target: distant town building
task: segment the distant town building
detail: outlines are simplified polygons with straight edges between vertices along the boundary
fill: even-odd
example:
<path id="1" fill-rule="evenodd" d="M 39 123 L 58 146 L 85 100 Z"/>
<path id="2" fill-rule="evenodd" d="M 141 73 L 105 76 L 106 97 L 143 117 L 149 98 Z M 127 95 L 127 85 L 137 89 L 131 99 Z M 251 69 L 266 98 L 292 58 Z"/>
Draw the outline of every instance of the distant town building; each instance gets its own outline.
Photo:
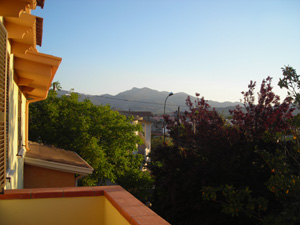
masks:
<path id="1" fill-rule="evenodd" d="M 139 145 L 138 148 L 138 154 L 142 154 L 144 156 L 145 162 L 145 167 L 149 161 L 150 163 L 149 153 L 150 155 L 151 149 L 151 144 L 152 128 L 151 130 L 152 124 L 152 120 L 153 114 L 150 112 L 146 112 L 140 111 L 142 112 L 136 111 L 118 111 L 122 114 L 126 116 L 133 116 L 134 118 L 134 122 L 135 124 L 139 124 L 142 126 L 143 130 L 142 132 L 137 133 L 141 138 L 143 140 L 143 144 Z"/>
<path id="2" fill-rule="evenodd" d="M 119 113 L 120 113 L 127 116 L 142 117 L 145 119 L 152 119 L 154 115 L 153 116 L 152 112 L 148 111 L 132 111 L 128 110 L 130 111 L 119 111 Z"/>

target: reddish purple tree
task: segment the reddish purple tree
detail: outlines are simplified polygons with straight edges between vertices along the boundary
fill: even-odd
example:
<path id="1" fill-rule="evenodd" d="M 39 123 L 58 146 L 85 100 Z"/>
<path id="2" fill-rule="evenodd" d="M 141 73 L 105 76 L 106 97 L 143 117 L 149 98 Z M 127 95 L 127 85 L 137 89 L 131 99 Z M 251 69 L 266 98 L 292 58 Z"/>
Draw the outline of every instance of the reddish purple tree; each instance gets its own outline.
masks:
<path id="1" fill-rule="evenodd" d="M 277 132 L 287 132 L 290 128 L 290 121 L 294 108 L 291 108 L 291 98 L 285 98 L 281 104 L 280 101 L 280 97 L 273 92 L 271 84 L 272 78 L 267 77 L 267 79 L 262 81 L 261 87 L 259 92 L 257 93 L 258 97 L 257 102 L 255 102 L 255 92 L 254 94 L 256 83 L 254 82 L 252 80 L 248 86 L 249 90 L 246 92 L 241 92 L 244 96 L 244 108 L 237 106 L 236 109 L 231 111 L 232 117 L 232 123 L 237 126 L 246 137 L 250 140 L 258 140 L 266 136 L 266 135 L 274 137 Z"/>
<path id="2" fill-rule="evenodd" d="M 189 109 L 179 116 L 177 120 L 166 119 L 170 133 L 171 145 L 165 145 L 153 150 L 152 161 L 152 173 L 156 179 L 156 192 L 158 197 L 155 205 L 158 211 L 174 224 L 193 224 L 192 217 L 198 222 L 200 218 L 205 220 L 205 224 L 253 224 L 259 222 L 269 224 L 296 224 L 298 217 L 296 211 L 287 206 L 286 202 L 299 206 L 297 202 L 299 197 L 295 188 L 299 180 L 299 176 L 295 175 L 294 164 L 291 164 L 285 154 L 288 145 L 280 140 L 290 131 L 290 121 L 292 117 L 291 99 L 286 97 L 281 104 L 279 96 L 273 93 L 271 83 L 272 79 L 268 76 L 262 83 L 255 99 L 255 82 L 250 82 L 248 91 L 242 93 L 244 97 L 244 107 L 238 106 L 231 112 L 232 118 L 230 123 L 217 113 L 215 109 L 210 107 L 204 98 L 197 98 L 193 103 L 189 97 L 186 102 Z M 215 220 L 216 211 L 227 214 L 219 220 Z M 287 194 L 297 197 L 291 200 Z M 207 215 L 211 215 L 209 219 L 205 219 Z"/>

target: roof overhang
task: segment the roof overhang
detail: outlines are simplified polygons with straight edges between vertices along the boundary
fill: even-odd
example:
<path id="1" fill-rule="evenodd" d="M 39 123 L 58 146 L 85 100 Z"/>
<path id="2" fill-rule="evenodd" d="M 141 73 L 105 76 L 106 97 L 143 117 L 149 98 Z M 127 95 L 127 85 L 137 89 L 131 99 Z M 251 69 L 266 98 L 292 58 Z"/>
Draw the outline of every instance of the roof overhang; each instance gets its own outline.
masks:
<path id="1" fill-rule="evenodd" d="M 20 54 L 16 53 L 14 58 L 15 80 L 18 85 L 22 91 L 26 98 L 33 102 L 33 101 L 38 100 L 42 100 L 47 98 L 48 91 L 50 87 L 56 72 L 60 64 L 62 59 L 58 57 L 37 52 L 31 50 L 27 50 L 26 54 Z"/>
<path id="2" fill-rule="evenodd" d="M 145 120 L 141 119 L 143 120 L 138 120 L 139 123 L 149 124 L 153 124 L 151 123 L 153 122 Z"/>
<path id="3" fill-rule="evenodd" d="M 19 17 L 5 17 L 4 22 L 4 24 L 8 33 L 8 37 L 12 43 L 18 43 L 17 46 L 21 45 L 19 44 L 28 46 L 27 49 L 21 49 L 24 51 L 21 53 L 26 53 L 26 52 L 29 48 L 33 48 L 34 49 L 37 44 L 41 46 L 42 41 L 43 23 L 43 18 L 39 17 L 26 13 L 21 13 Z M 19 48 L 12 48 L 13 52 L 11 53 L 19 52 L 20 50 Z"/>
<path id="4" fill-rule="evenodd" d="M 45 1 L 46 0 L 37 0 L 37 6 L 41 7 L 43 9 Z"/>
<path id="5" fill-rule="evenodd" d="M 72 173 L 83 175 L 93 174 L 93 170 L 92 168 L 88 168 L 82 167 L 66 164 L 54 162 L 38 159 L 27 157 L 25 157 L 25 164 L 40 167 L 55 170 Z"/>
<path id="6" fill-rule="evenodd" d="M 44 5 L 44 0 L 10 0 L 8 1 L 0 1 L 0 15 L 6 17 L 19 17 L 20 14 L 24 12 L 28 12 L 32 9 L 34 9 L 37 7 L 35 6 L 40 6 L 42 9 Z"/>
<path id="7" fill-rule="evenodd" d="M 42 45 L 43 22 L 43 18 L 38 17 L 30 14 L 30 10 L 34 9 L 38 6 L 43 7 L 45 0 L 10 0 L 8 1 L 0 1 L 0 16 L 4 17 L 3 22 L 8 34 L 8 38 L 11 46 L 11 52 L 14 56 L 14 66 L 15 74 L 14 79 L 29 102 L 33 102 L 43 100 L 47 98 L 48 92 L 56 72 L 61 62 L 61 58 L 45 54 L 39 53 L 36 48 L 36 45 Z"/>

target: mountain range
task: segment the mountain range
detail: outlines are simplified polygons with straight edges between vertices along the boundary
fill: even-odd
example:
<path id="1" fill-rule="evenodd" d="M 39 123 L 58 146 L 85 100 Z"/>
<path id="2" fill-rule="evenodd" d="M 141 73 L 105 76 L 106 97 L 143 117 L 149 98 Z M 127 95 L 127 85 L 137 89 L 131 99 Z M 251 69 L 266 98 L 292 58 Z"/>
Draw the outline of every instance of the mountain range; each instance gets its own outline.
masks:
<path id="1" fill-rule="evenodd" d="M 120 93 L 116 95 L 102 94 L 104 95 L 90 95 L 79 93 L 81 100 L 88 98 L 93 104 L 98 105 L 104 105 L 109 104 L 113 110 L 127 111 L 149 111 L 155 114 L 162 114 L 164 110 L 164 103 L 166 98 L 170 93 L 166 91 L 159 91 L 144 87 L 145 88 L 137 88 L 135 87 L 130 90 L 125 91 Z M 183 92 L 178 92 L 180 93 L 175 93 L 167 99 L 166 106 L 166 112 L 172 112 L 178 110 L 178 106 L 180 106 L 180 110 L 184 111 L 188 109 L 185 103 L 188 96 L 189 96 L 193 102 L 196 98 Z M 237 105 L 241 105 L 241 102 L 220 102 L 208 100 L 208 104 L 212 107 L 216 108 L 216 110 L 224 115 L 229 115 L 229 109 L 233 109 Z M 70 92 L 62 90 L 58 92 L 58 96 L 63 95 L 71 93 Z"/>

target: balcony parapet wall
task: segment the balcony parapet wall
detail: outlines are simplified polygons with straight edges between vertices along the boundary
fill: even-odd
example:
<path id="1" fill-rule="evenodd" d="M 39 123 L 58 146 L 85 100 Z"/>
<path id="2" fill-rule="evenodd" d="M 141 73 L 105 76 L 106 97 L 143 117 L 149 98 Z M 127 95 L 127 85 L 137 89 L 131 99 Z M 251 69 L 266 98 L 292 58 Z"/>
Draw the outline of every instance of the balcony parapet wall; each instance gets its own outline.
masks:
<path id="1" fill-rule="evenodd" d="M 6 190 L 4 194 L 0 196 L 0 209 L 1 207 L 1 200 L 4 206 L 6 201 L 13 200 L 18 200 L 51 199 L 57 199 L 57 200 L 65 198 L 90 197 L 104 196 L 110 203 L 126 220 L 129 224 L 136 225 L 148 225 L 152 224 L 159 225 L 168 225 L 169 223 L 159 216 L 128 192 L 120 186 L 99 186 L 95 187 L 77 187 L 55 188 L 28 189 Z M 34 220 L 34 216 L 30 218 Z M 38 212 L 34 212 L 35 215 Z M 84 207 L 89 207 L 87 206 L 81 206 Z"/>

